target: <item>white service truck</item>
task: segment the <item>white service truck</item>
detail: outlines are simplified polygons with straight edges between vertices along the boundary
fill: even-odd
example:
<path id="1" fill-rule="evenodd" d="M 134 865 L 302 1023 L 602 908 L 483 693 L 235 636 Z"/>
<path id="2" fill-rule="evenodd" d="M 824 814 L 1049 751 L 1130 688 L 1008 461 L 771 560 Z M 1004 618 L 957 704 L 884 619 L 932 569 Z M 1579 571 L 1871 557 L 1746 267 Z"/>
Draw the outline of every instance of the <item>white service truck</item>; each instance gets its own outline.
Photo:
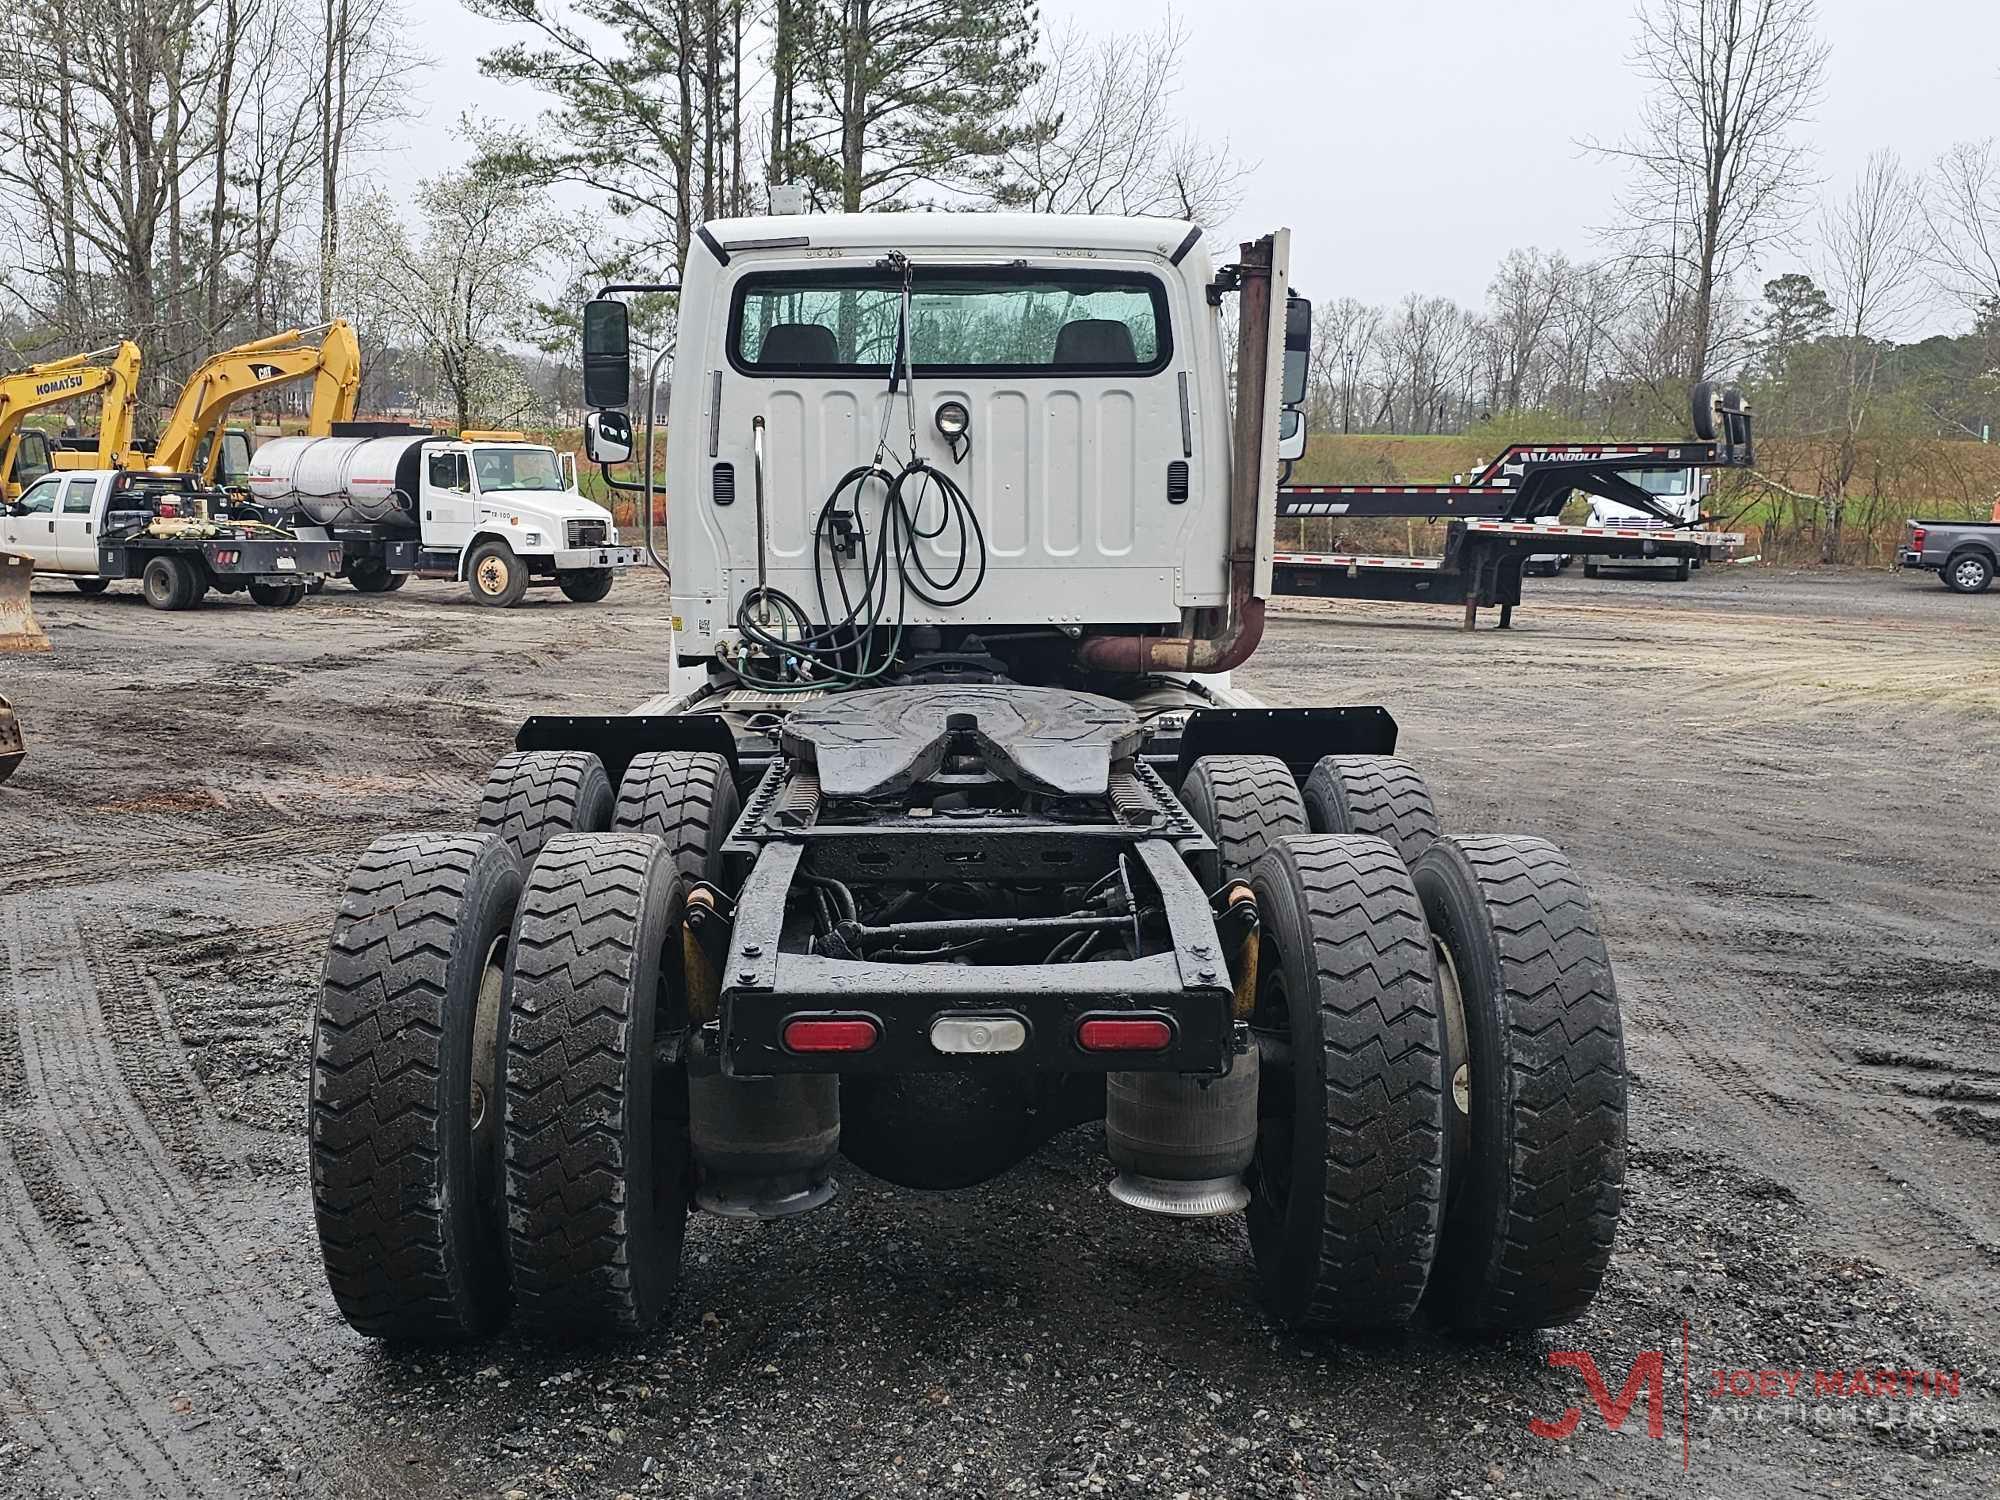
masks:
<path id="1" fill-rule="evenodd" d="M 503 608 L 518 603 L 532 584 L 554 584 L 573 602 L 596 602 L 608 595 L 618 571 L 639 563 L 639 549 L 621 545 L 610 512 L 579 493 L 573 457 L 514 432 L 465 432 L 454 437 L 396 424 L 345 423 L 325 437 L 279 437 L 260 446 L 249 463 L 248 488 L 254 505 L 300 534 L 338 541 L 344 549 L 343 575 L 361 593 L 396 590 L 408 576 L 463 580 L 475 602 Z"/>
<path id="2" fill-rule="evenodd" d="M 0 505 L 0 549 L 31 558 L 37 574 L 66 576 L 86 595 L 102 594 L 115 580 L 139 580 L 147 605 L 168 611 L 192 608 L 209 592 L 246 592 L 264 607 L 291 607 L 304 598 L 312 581 L 340 572 L 343 564 L 341 544 L 322 537 L 300 537 L 271 525 L 229 519 L 222 514 L 227 496 L 190 475 L 124 470 L 82 470 L 50 473 L 33 483 L 14 503 Z"/>
<path id="3" fill-rule="evenodd" d="M 1656 504 L 1678 518 L 1677 524 L 1602 496 L 1592 496 L 1588 521 L 1589 526 L 1669 532 L 1677 526 L 1694 529 L 1699 524 L 1703 500 L 1709 491 L 1710 475 L 1695 470 L 1679 469 L 1642 469 L 1623 472 L 1622 477 L 1644 491 Z M 1686 581 L 1702 559 L 1643 550 L 1639 553 L 1585 559 L 1584 576 L 1595 579 L 1605 570 L 1670 571 L 1677 581 Z"/>

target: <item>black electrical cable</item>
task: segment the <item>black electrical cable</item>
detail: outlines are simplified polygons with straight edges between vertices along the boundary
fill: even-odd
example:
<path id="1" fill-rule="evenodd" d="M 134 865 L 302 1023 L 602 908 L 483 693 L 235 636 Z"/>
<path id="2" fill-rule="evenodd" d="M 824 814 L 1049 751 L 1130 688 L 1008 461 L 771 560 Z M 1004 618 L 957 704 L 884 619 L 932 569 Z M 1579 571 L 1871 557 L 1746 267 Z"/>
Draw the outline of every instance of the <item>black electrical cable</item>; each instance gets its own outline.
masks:
<path id="1" fill-rule="evenodd" d="M 773 691 L 796 691 L 835 682 L 858 684 L 878 681 L 894 668 L 905 631 L 910 596 L 935 609 L 959 608 L 983 585 L 989 560 L 980 520 L 961 486 L 949 475 L 918 457 L 893 474 L 874 464 L 859 466 L 843 476 L 823 503 L 815 525 L 814 580 L 820 619 L 815 622 L 800 601 L 769 585 L 748 590 L 738 606 L 736 625 L 748 652 L 735 663 L 744 682 Z M 835 518 L 845 513 L 854 536 L 858 577 L 851 579 L 841 560 L 844 528 Z M 948 572 L 924 558 L 923 545 L 949 537 L 944 549 L 954 557 Z M 862 510 L 871 484 L 881 487 L 882 499 L 872 531 Z M 780 675 L 767 675 L 751 663 L 757 651 L 775 659 Z M 939 499 L 935 517 L 927 515 L 933 489 Z"/>

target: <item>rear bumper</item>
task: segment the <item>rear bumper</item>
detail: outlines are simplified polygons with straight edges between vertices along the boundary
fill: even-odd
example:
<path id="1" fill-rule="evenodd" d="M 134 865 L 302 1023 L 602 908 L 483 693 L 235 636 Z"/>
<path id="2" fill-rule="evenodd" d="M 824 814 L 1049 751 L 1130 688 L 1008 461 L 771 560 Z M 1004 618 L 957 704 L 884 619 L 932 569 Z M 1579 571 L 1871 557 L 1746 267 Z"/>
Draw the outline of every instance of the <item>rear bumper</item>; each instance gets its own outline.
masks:
<path id="1" fill-rule="evenodd" d="M 780 958 L 774 991 L 726 989 L 720 1001 L 721 1070 L 732 1078 L 831 1072 L 874 1073 L 1000 1070 L 1039 1072 L 1165 1071 L 1216 1076 L 1225 1070 L 1235 1046 L 1231 991 L 1221 986 L 1183 987 L 1171 954 L 1129 961 L 1038 966 L 957 967 L 948 991 L 915 991 L 913 966 L 794 956 Z M 790 1021 L 864 1019 L 875 1026 L 878 1039 L 866 1051 L 794 1052 L 782 1040 Z M 1086 1051 L 1077 1039 L 1085 1020 L 1140 1019 L 1165 1021 L 1172 1036 L 1166 1047 L 1146 1051 Z M 1018 1022 L 1026 1035 L 1019 1046 L 1004 1052 L 948 1052 L 933 1039 L 936 1023 L 943 1019 L 991 1023 Z"/>
<path id="2" fill-rule="evenodd" d="M 1938 562 L 1927 562 L 1921 552 L 1906 550 L 1899 552 L 1899 567 L 1909 569 L 1922 569 L 1936 572 L 1942 564 Z"/>
<path id="3" fill-rule="evenodd" d="M 720 1068 L 727 1077 L 830 1072 L 879 1073 L 992 1070 L 1073 1072 L 1158 1071 L 1221 1075 L 1237 1045 L 1232 983 L 1206 897 L 1170 843 L 1147 839 L 1133 848 L 1161 895 L 1171 948 L 1130 959 L 1044 964 L 902 963 L 831 957 L 786 946 L 785 900 L 804 853 L 801 843 L 767 844 L 741 889 L 718 999 Z M 860 1051 L 798 1052 L 785 1045 L 785 1029 L 792 1020 L 867 1019 L 877 1030 L 873 1044 Z M 1171 1035 L 1155 1050 L 1086 1051 L 1078 1038 L 1083 1021 L 1096 1018 L 1163 1020 Z M 1025 1034 L 1019 1046 L 1003 1052 L 946 1050 L 933 1040 L 934 1023 L 944 1018 L 1019 1022 Z"/>

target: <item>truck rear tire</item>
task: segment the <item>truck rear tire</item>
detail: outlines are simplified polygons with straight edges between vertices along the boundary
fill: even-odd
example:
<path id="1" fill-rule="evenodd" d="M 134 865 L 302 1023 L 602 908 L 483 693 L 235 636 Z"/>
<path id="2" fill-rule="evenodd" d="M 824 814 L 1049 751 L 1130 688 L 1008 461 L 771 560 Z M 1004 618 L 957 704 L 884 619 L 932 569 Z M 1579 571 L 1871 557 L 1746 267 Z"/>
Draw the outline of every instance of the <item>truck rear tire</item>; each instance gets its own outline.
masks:
<path id="1" fill-rule="evenodd" d="M 1597 579 L 1600 574 L 1600 567 L 1595 561 L 1586 560 L 1583 565 L 1583 574 L 1586 579 Z"/>
<path id="2" fill-rule="evenodd" d="M 512 607 L 524 596 L 529 584 L 528 569 L 504 541 L 488 540 L 474 548 L 468 561 L 466 574 L 468 590 L 476 603 L 499 608 Z"/>
<path id="3" fill-rule="evenodd" d="M 597 603 L 609 595 L 615 580 L 615 571 L 610 569 L 593 569 L 572 571 L 558 574 L 558 585 L 564 595 L 575 603 Z"/>
<path id="4" fill-rule="evenodd" d="M 307 585 L 303 581 L 295 583 L 269 584 L 254 582 L 248 586 L 248 591 L 253 602 L 259 606 L 270 608 L 291 608 L 302 602 L 307 593 Z"/>
<path id="5" fill-rule="evenodd" d="M 347 580 L 356 591 L 366 594 L 377 594 L 391 592 L 401 587 L 408 575 L 390 571 L 386 565 L 369 559 L 361 559 L 348 564 L 346 571 Z"/>
<path id="6" fill-rule="evenodd" d="M 1975 594 L 1985 592 L 1993 582 L 1995 571 L 1993 561 L 1981 552 L 1966 550 L 1948 559 L 1941 573 L 1947 587 L 1958 593 Z"/>
<path id="7" fill-rule="evenodd" d="M 1688 582 L 1691 577 L 1693 564 L 1689 558 L 1681 558 L 1677 560 L 1673 577 L 1676 582 Z"/>
<path id="8" fill-rule="evenodd" d="M 76 578 L 71 581 L 80 593 L 88 598 L 103 594 L 109 587 L 109 580 L 102 578 Z"/>
<path id="9" fill-rule="evenodd" d="M 313 1027 L 310 1120 L 310 1171 L 319 1240 L 335 1301 L 351 1327 L 373 1337 L 433 1342 L 476 1337 L 500 1322 L 508 1305 L 501 1222 L 495 1051 L 502 1008 L 502 959 L 521 886 L 520 867 L 500 839 L 470 835 L 410 834 L 377 839 L 350 873 L 332 937 Z"/>
<path id="10" fill-rule="evenodd" d="M 548 839 L 556 834 L 602 832 L 610 827 L 613 807 L 612 788 L 599 756 L 588 752 L 531 751 L 510 753 L 497 761 L 484 786 L 476 826 L 481 832 L 497 834 L 524 865 L 532 864 Z"/>
<path id="11" fill-rule="evenodd" d="M 1330 755 L 1319 759 L 1301 791 L 1313 833 L 1370 835 L 1386 839 L 1409 864 L 1439 835 L 1440 821 L 1422 776 L 1406 760 L 1395 756 Z"/>
<path id="12" fill-rule="evenodd" d="M 644 1330 L 657 1321 L 675 1287 L 691 1194 L 685 1073 L 655 1068 L 655 1035 L 687 1025 L 678 949 L 685 887 L 660 841 L 642 833 L 556 836 L 527 876 L 509 950 L 502 1046 L 505 1082 L 503 1120 L 508 1253 L 518 1320 L 526 1330 L 559 1340 Z"/>
<path id="13" fill-rule="evenodd" d="M 177 611 L 191 608 L 204 591 L 192 567 L 182 559 L 160 554 L 149 560 L 142 574 L 142 591 L 145 601 L 149 606 L 162 611 Z"/>
<path id="14" fill-rule="evenodd" d="M 683 881 L 723 885 L 721 849 L 741 813 L 740 799 L 726 757 L 712 752 L 660 751 L 635 755 L 620 783 L 611 825 L 615 830 L 653 834 L 665 842 Z"/>
<path id="15" fill-rule="evenodd" d="M 1429 931 L 1409 872 L 1391 844 L 1373 836 L 1321 835 L 1284 838 L 1259 859 L 1252 878 L 1262 922 L 1259 992 L 1251 1024 L 1262 1053 L 1257 1146 L 1250 1174 L 1249 1234 L 1263 1292 L 1279 1319 L 1300 1330 L 1394 1329 L 1406 1325 L 1421 1302 L 1436 1250 L 1444 1203 L 1444 1048 Z"/>
<path id="16" fill-rule="evenodd" d="M 1287 765 L 1277 757 L 1256 755 L 1218 755 L 1198 757 L 1181 786 L 1180 802 L 1217 847 L 1213 852 L 1195 856 L 1192 869 L 1205 891 L 1213 892 L 1234 881 L 1247 880 L 1259 856 L 1281 837 L 1310 832 L 1304 801 Z"/>
<path id="17" fill-rule="evenodd" d="M 1626 1080 L 1620 1015 L 1610 965 L 1586 894 L 1561 850 L 1536 837 L 1445 837 L 1433 842 L 1411 871 L 1437 946 L 1453 1102 L 1446 1176 L 1447 1215 L 1431 1292 L 1436 1306 L 1457 1326 L 1483 1332 L 1555 1327 L 1580 1317 L 1596 1294 L 1611 1256 L 1621 1204 L 1626 1134 Z"/>

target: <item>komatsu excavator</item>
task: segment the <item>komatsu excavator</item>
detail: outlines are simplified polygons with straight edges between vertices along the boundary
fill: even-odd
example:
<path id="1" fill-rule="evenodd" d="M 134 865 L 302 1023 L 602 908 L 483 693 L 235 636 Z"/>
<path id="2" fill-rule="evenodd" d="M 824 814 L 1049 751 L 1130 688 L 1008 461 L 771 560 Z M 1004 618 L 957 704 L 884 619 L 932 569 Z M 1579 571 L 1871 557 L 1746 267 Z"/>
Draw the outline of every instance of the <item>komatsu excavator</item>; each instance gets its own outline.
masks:
<path id="1" fill-rule="evenodd" d="M 123 341 L 104 348 L 36 365 L 10 375 L 0 375 L 0 507 L 13 505 L 24 488 L 51 470 L 56 457 L 48 434 L 24 425 L 30 413 L 93 395 L 101 396 L 97 444 L 109 464 L 118 467 L 139 456 L 130 451 L 141 354 L 133 342 Z M 34 570 L 30 557 L 0 550 L 0 651 L 47 650 L 49 641 L 33 615 L 29 585 Z M 21 740 L 12 712 L 0 698 L 0 780 L 4 780 L 21 758 Z"/>
<path id="2" fill-rule="evenodd" d="M 101 393 L 101 404 L 95 451 L 105 467 L 122 467 L 144 458 L 132 450 L 132 434 L 141 360 L 139 347 L 128 340 L 104 348 L 29 367 L 17 373 L 0 376 L 0 499 L 13 502 L 25 487 L 58 465 L 58 454 L 46 433 L 26 427 L 25 418 L 35 411 Z"/>

